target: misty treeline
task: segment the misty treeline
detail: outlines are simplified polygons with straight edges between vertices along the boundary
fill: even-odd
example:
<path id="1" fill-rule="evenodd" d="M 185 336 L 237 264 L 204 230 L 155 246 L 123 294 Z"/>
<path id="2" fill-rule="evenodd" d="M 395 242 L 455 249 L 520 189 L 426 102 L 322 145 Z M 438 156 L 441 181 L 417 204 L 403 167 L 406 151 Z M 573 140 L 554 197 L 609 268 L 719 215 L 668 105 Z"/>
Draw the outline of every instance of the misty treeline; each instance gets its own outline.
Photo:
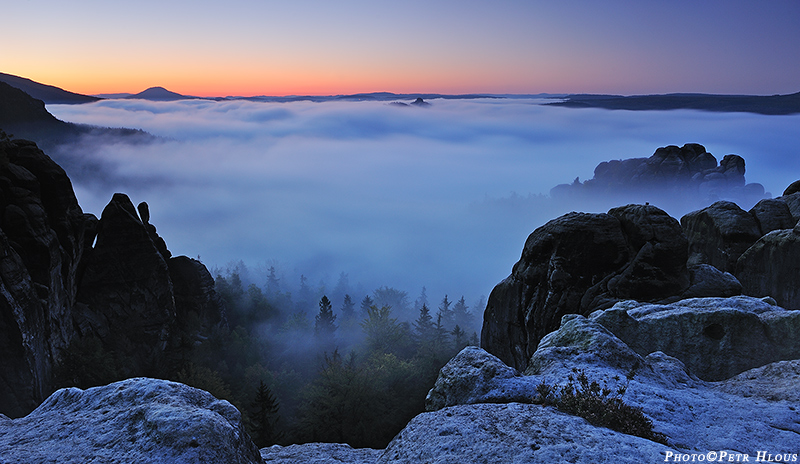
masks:
<path id="1" fill-rule="evenodd" d="M 434 383 L 441 367 L 455 354 L 469 344 L 477 345 L 483 307 L 482 298 L 471 308 L 462 297 L 455 301 L 445 294 L 431 302 L 424 287 L 413 302 L 406 292 L 385 285 L 366 294 L 350 285 L 346 274 L 341 274 L 335 287 L 329 288 L 322 282 L 312 287 L 303 275 L 297 283 L 285 282 L 272 266 L 263 273 L 267 278 L 257 279 L 242 262 L 214 271 L 217 291 L 227 309 L 228 327 L 216 329 L 207 339 L 195 343 L 186 352 L 185 363 L 174 379 L 209 391 L 234 403 L 242 412 L 258 446 L 318 441 L 347 443 L 355 447 L 385 447 L 410 419 L 424 410 L 425 396 Z"/>

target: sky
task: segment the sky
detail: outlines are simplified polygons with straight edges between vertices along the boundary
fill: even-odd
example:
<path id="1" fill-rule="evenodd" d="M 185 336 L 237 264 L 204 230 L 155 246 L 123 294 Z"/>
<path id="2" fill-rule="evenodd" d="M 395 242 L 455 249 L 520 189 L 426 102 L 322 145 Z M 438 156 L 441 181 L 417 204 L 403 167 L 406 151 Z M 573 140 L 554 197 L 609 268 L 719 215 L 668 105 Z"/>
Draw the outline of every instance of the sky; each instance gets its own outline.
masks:
<path id="1" fill-rule="evenodd" d="M 797 0 L 651 1 L 647 0 L 567 1 L 384 0 L 296 1 L 252 0 L 140 0 L 136 2 L 110 2 L 106 0 L 19 0 L 3 4 L 4 25 L 0 30 L 0 71 L 85 94 L 136 92 L 158 85 L 179 93 L 196 96 L 334 94 L 380 91 L 456 93 L 599 93 L 634 94 L 679 92 L 781 94 L 800 92 L 800 54 L 796 53 L 800 37 L 800 4 Z"/>

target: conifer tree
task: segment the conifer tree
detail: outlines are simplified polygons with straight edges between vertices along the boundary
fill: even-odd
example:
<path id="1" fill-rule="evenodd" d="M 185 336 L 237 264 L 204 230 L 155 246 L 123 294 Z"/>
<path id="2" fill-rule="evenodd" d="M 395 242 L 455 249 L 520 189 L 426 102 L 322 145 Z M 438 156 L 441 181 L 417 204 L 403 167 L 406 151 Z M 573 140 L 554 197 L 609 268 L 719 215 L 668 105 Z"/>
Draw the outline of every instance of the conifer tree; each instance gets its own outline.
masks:
<path id="1" fill-rule="evenodd" d="M 279 418 L 277 414 L 279 409 L 279 403 L 267 385 L 261 381 L 254 400 L 251 405 L 251 412 L 250 416 L 253 432 L 253 440 L 258 447 L 261 448 L 275 444 L 281 434 L 275 429 Z"/>
<path id="2" fill-rule="evenodd" d="M 361 312 L 362 312 L 361 317 L 367 317 L 369 314 L 370 309 L 374 304 L 374 302 L 371 297 L 367 294 L 361 302 L 360 306 Z"/>
<path id="3" fill-rule="evenodd" d="M 334 333 L 337 327 L 334 322 L 336 317 L 333 313 L 331 303 L 327 296 L 323 296 L 319 303 L 320 310 L 315 319 L 315 324 L 314 329 L 315 335 L 322 345 L 322 348 L 326 351 L 332 350 L 335 344 Z"/>
<path id="4" fill-rule="evenodd" d="M 415 337 L 416 335 L 417 341 L 418 349 L 421 350 L 431 346 L 435 336 L 434 332 L 435 328 L 432 317 L 428 308 L 427 305 L 423 304 L 419 311 L 419 316 L 414 323 Z"/>
<path id="5" fill-rule="evenodd" d="M 460 326 L 461 329 L 466 332 L 470 331 L 474 325 L 474 318 L 467 305 L 463 295 L 453 306 L 453 316 L 454 324 Z"/>
<path id="6" fill-rule="evenodd" d="M 342 321 L 345 322 L 352 320 L 355 316 L 354 311 L 355 306 L 353 301 L 349 294 L 345 294 L 341 310 L 342 317 Z"/>
<path id="7" fill-rule="evenodd" d="M 452 303 L 449 300 L 446 294 L 439 306 L 437 316 L 441 318 L 441 323 L 445 329 L 449 330 L 455 325 L 454 320 L 454 316 L 453 311 L 450 307 Z"/>

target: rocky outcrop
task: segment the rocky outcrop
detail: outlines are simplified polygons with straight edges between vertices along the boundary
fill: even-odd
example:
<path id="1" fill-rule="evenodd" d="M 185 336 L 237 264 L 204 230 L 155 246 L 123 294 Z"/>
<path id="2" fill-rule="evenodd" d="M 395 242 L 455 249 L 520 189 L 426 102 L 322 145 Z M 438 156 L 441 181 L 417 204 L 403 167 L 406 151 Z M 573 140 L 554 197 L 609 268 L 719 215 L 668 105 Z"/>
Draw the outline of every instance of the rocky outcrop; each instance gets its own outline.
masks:
<path id="1" fill-rule="evenodd" d="M 189 320 L 199 321 L 205 325 L 204 329 L 209 329 L 214 326 L 227 324 L 226 316 L 223 310 L 223 304 L 215 289 L 215 282 L 209 271 L 200 261 L 184 256 L 169 258 L 168 264 L 170 279 L 172 283 L 176 314 L 178 323 Z"/>
<path id="2" fill-rule="evenodd" d="M 419 457 L 434 459 L 440 454 L 449 456 L 451 462 L 482 462 L 470 456 L 486 453 L 525 453 L 525 462 L 548 462 L 544 455 L 549 439 L 561 444 L 563 453 L 594 449 L 599 440 L 609 440 L 621 451 L 610 450 L 607 456 L 574 456 L 575 462 L 629 462 L 625 457 L 631 447 L 639 447 L 647 456 L 636 461 L 664 461 L 667 452 L 697 454 L 721 450 L 745 454 L 754 462 L 759 450 L 774 449 L 774 453 L 794 453 L 800 428 L 800 412 L 795 407 L 800 389 L 800 360 L 770 363 L 717 382 L 700 381 L 679 359 L 656 350 L 645 355 L 636 352 L 601 323 L 604 313 L 615 310 L 600 311 L 588 318 L 578 315 L 566 315 L 560 328 L 543 339 L 523 376 L 509 376 L 493 367 L 483 369 L 469 360 L 481 359 L 490 367 L 500 361 L 488 354 L 462 352 L 450 361 L 448 377 L 458 377 L 458 370 L 463 371 L 464 384 L 438 383 L 428 396 L 458 398 L 461 405 L 418 416 L 412 423 L 426 432 L 409 433 L 405 430 L 390 444 L 384 456 L 390 457 L 393 449 L 410 449 Z M 617 433 L 601 427 L 586 427 L 588 423 L 576 418 L 563 419 L 553 407 L 540 405 L 539 384 L 566 385 L 577 370 L 584 372 L 588 378 L 613 390 L 625 385 L 624 402 L 640 409 L 653 423 L 655 431 L 667 436 L 667 446 Z M 725 305 L 760 306 L 758 300 L 725 302 L 718 299 L 703 299 L 685 304 L 722 314 L 730 311 Z M 703 333 L 704 323 L 686 320 L 683 328 L 690 332 Z M 496 394 L 488 398 L 482 393 L 487 383 L 492 383 L 494 392 L 511 392 L 505 399 Z M 495 379 L 471 375 L 477 371 L 493 371 L 500 375 Z M 526 391 L 529 405 L 517 404 Z M 766 312 L 798 313 L 774 308 Z M 753 325 L 750 333 L 757 334 L 761 328 Z M 512 407 L 515 413 L 506 415 L 505 410 Z M 460 394 L 466 391 L 475 391 L 474 395 Z M 551 457 L 549 462 L 564 460 Z"/>
<path id="3" fill-rule="evenodd" d="M 34 411 L 25 417 L 12 420 L 0 420 L 0 462 L 53 462 L 82 464 L 88 462 L 127 463 L 263 463 L 259 451 L 246 433 L 239 410 L 226 401 L 217 399 L 207 392 L 169 381 L 143 378 L 134 378 L 104 386 L 82 390 L 71 388 L 58 390 Z"/>
<path id="4" fill-rule="evenodd" d="M 749 212 L 754 218 L 759 228 L 760 235 L 764 235 L 774 230 L 787 229 L 793 228 L 797 221 L 793 218 L 786 201 L 781 198 L 775 198 L 773 199 L 765 199 L 758 202 Z"/>
<path id="5" fill-rule="evenodd" d="M 712 265 L 724 272 L 731 272 L 735 271 L 737 261 L 740 255 L 761 237 L 760 229 L 756 219 L 733 202 L 725 201 L 719 201 L 706 208 L 686 214 L 681 219 L 681 224 L 688 239 L 689 245 L 689 253 L 688 264 L 692 265 L 704 263 Z"/>
<path id="6" fill-rule="evenodd" d="M 783 195 L 784 196 L 792 195 L 792 194 L 800 192 L 800 180 L 797 180 L 791 184 L 784 190 Z"/>
<path id="7" fill-rule="evenodd" d="M 171 338 L 189 317 L 207 329 L 225 322 L 224 310 L 214 288 L 214 282 L 202 263 L 183 257 L 173 258 L 153 225 L 141 220 L 127 196 L 120 194 L 114 196 L 99 221 L 94 215 L 84 214 L 78 204 L 69 179 L 63 170 L 31 142 L 0 140 L 0 351 L 0 412 L 15 418 L 28 413 L 53 390 L 53 371 L 74 341 L 87 337 L 99 338 L 105 349 L 126 360 L 124 375 L 141 375 L 145 366 L 153 363 L 170 348 Z M 139 211 L 148 211 L 145 204 Z"/>
<path id="8" fill-rule="evenodd" d="M 797 192 L 780 197 L 787 205 L 789 209 L 794 222 L 800 222 L 800 192 Z"/>
<path id="9" fill-rule="evenodd" d="M 502 404 L 480 404 L 450 407 L 439 411 L 424 413 L 414 418 L 389 445 L 377 463 L 426 463 L 439 464 L 462 463 L 555 463 L 560 462 L 585 463 L 660 462 L 672 448 L 641 438 L 593 426 L 581 418 L 562 413 L 554 409 L 537 405 L 510 402 Z"/>
<path id="10" fill-rule="evenodd" d="M 176 317 L 172 286 L 166 261 L 158 250 L 128 197 L 118 192 L 104 210 L 98 224 L 96 243 L 91 254 L 87 257 L 78 295 L 78 324 L 82 335 L 93 335 L 112 345 L 112 349 L 133 344 L 142 350 L 141 355 L 144 359 L 152 358 L 153 354 L 164 350 Z"/>
<path id="11" fill-rule="evenodd" d="M 690 287 L 678 297 L 665 299 L 666 300 L 677 300 L 693 298 L 717 296 L 722 297 L 729 297 L 742 294 L 742 285 L 735 276 L 728 272 L 722 272 L 713 266 L 706 264 L 699 264 L 689 267 L 690 279 Z"/>
<path id="12" fill-rule="evenodd" d="M 426 410 L 435 411 L 450 406 L 483 402 L 491 403 L 495 399 L 499 398 L 506 399 L 513 397 L 514 393 L 510 389 L 514 383 L 514 379 L 520 376 L 519 372 L 505 364 L 500 359 L 477 347 L 470 346 L 465 348 L 441 369 L 435 385 L 426 398 Z M 523 389 L 518 392 L 518 399 L 524 402 L 528 399 L 530 393 Z"/>
<path id="13" fill-rule="evenodd" d="M 741 255 L 737 262 L 736 275 L 742 284 L 744 293 L 758 297 L 769 296 L 775 299 L 779 305 L 793 309 L 800 309 L 800 223 L 792 229 L 775 230 L 762 237 Z"/>
<path id="14" fill-rule="evenodd" d="M 28 411 L 49 393 L 52 370 L 61 350 L 70 344 L 73 334 L 72 312 L 77 286 L 78 266 L 84 250 L 84 232 L 86 220 L 77 202 L 70 181 L 62 169 L 30 142 L 16 140 L 9 142 L 0 142 L 0 222 L 0 350 L 3 354 L 0 358 L 0 411 L 14 417 Z"/>
<path id="15" fill-rule="evenodd" d="M 511 366 L 523 370 L 540 339 L 558 326 L 562 316 L 569 313 L 588 314 L 595 310 L 609 307 L 622 298 L 655 301 L 684 292 L 690 283 L 686 260 L 687 241 L 677 221 L 658 208 L 647 205 L 631 205 L 610 210 L 608 214 L 571 213 L 549 222 L 532 233 L 527 240 L 520 260 L 514 267 L 510 276 L 495 287 L 488 300 L 481 337 L 481 346 Z"/>
<path id="16" fill-rule="evenodd" d="M 707 299 L 690 299 L 667 305 L 645 304 L 632 301 L 620 303 L 591 317 L 623 341 L 635 352 L 643 357 L 657 350 L 681 360 L 692 373 L 705 380 L 723 380 L 750 369 L 783 360 L 800 359 L 800 345 L 786 341 L 800 339 L 800 311 L 787 311 L 773 304 L 755 298 L 743 297 Z"/>
<path id="17" fill-rule="evenodd" d="M 726 155 L 717 165 L 717 159 L 700 144 L 690 143 L 682 147 L 670 146 L 658 148 L 650 158 L 633 158 L 603 162 L 596 167 L 593 178 L 582 183 L 577 180 L 571 184 L 561 184 L 551 189 L 551 196 L 555 198 L 574 196 L 612 195 L 630 192 L 661 192 L 686 199 L 705 202 L 728 198 L 747 202 L 756 201 L 764 196 L 764 187 L 760 184 L 745 184 L 745 162 L 742 157 L 732 154 Z"/>

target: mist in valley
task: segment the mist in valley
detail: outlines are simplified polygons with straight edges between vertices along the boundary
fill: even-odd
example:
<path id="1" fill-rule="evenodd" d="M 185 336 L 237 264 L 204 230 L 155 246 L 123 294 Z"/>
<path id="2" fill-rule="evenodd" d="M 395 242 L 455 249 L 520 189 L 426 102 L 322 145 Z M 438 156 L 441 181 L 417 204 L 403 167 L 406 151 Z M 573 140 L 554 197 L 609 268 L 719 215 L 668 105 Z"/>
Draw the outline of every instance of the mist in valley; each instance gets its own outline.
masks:
<path id="1" fill-rule="evenodd" d="M 651 202 L 676 217 L 709 203 L 705 198 L 679 199 L 654 192 L 624 193 L 607 197 L 550 199 L 549 192 L 555 185 L 591 178 L 596 165 L 601 161 L 650 156 L 659 146 L 700 143 L 719 160 L 733 152 L 747 160 L 747 181 L 760 183 L 775 196 L 800 174 L 800 158 L 794 154 L 800 142 L 796 129 L 800 116 L 767 116 L 742 113 L 710 113 L 695 111 L 636 112 L 542 107 L 543 99 L 434 100 L 429 108 L 401 107 L 380 102 L 306 102 L 274 103 L 192 100 L 159 103 L 141 100 L 109 100 L 83 105 L 49 105 L 47 109 L 63 120 L 94 125 L 143 129 L 157 137 L 152 143 L 131 143 L 88 136 L 78 143 L 60 147 L 53 156 L 58 160 L 80 158 L 80 165 L 94 166 L 89 172 L 69 172 L 83 210 L 99 215 L 114 192 L 126 192 L 134 202 L 148 201 L 154 223 L 174 253 L 198 257 L 210 268 L 222 268 L 241 261 L 262 279 L 271 266 L 284 282 L 298 288 L 301 275 L 313 286 L 334 287 L 342 273 L 364 295 L 381 286 L 392 286 L 416 296 L 423 286 L 435 298 L 465 296 L 471 303 L 487 295 L 518 259 L 527 234 L 547 221 L 571 210 L 597 212 L 628 202 Z"/>

